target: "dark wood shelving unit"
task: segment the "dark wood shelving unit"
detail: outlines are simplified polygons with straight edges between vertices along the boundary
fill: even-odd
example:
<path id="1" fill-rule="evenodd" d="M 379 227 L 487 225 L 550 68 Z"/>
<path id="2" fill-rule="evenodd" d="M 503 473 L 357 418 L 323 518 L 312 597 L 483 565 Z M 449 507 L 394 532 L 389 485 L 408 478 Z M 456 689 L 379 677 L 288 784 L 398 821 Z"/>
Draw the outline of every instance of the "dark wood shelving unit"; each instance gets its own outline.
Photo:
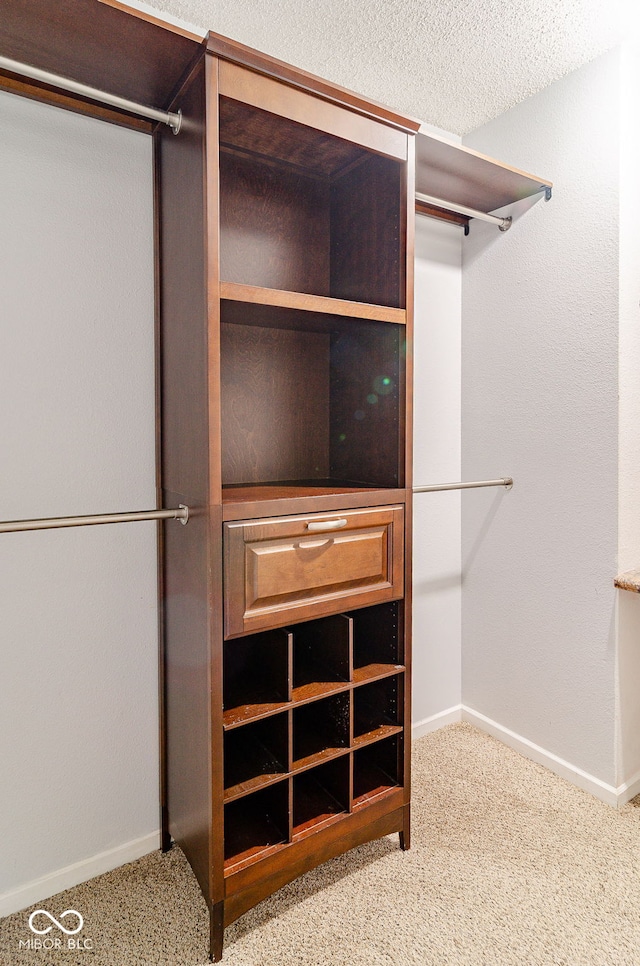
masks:
<path id="1" fill-rule="evenodd" d="M 410 667 L 411 389 L 413 162 L 414 123 L 373 106 L 365 112 L 339 89 L 319 95 L 307 77 L 259 55 L 212 34 L 172 106 L 190 119 L 182 137 L 156 133 L 162 365 L 163 500 L 192 507 L 188 528 L 166 533 L 164 554 L 167 709 L 167 801 L 165 838 L 178 840 L 195 870 L 211 911 L 213 957 L 221 957 L 223 927 L 303 870 L 373 838 L 398 831 L 403 848 L 409 845 L 410 757 L 410 701 L 404 681 Z"/>

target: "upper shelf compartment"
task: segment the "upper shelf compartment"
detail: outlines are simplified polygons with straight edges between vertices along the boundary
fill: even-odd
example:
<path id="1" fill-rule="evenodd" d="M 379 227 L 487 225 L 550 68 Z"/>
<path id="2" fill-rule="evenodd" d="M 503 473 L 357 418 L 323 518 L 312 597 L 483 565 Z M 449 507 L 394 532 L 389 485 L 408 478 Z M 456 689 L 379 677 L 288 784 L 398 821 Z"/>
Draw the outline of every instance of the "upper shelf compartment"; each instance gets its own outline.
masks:
<path id="1" fill-rule="evenodd" d="M 551 182 L 507 165 L 464 146 L 450 142 L 434 134 L 418 133 L 416 137 L 416 193 L 437 197 L 446 203 L 441 206 L 446 211 L 454 211 L 461 206 L 488 213 L 507 205 L 552 188 Z"/>
<path id="2" fill-rule="evenodd" d="M 403 241 L 406 201 L 404 172 L 408 135 L 302 92 L 290 89 L 277 102 L 269 80 L 227 63 L 235 72 L 225 87 L 222 65 L 219 105 L 220 133 L 220 272 L 224 299 L 244 300 L 237 286 L 244 286 L 247 302 L 282 305 L 306 311 L 380 319 L 380 313 L 339 302 L 404 309 L 406 304 L 405 253 Z M 293 304 L 287 293 L 338 301 Z M 224 93 L 233 79 L 235 97 Z M 264 290 L 286 293 L 271 299 Z"/>

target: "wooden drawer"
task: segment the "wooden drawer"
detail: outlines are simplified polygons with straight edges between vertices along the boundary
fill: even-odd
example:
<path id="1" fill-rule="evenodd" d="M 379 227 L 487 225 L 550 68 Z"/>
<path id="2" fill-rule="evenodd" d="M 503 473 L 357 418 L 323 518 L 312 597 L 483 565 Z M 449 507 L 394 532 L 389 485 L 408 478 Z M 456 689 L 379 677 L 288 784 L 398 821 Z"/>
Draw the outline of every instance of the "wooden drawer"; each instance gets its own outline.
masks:
<path id="1" fill-rule="evenodd" d="M 367 509 L 226 523 L 224 529 L 225 637 L 231 637 L 335 613 L 345 609 L 400 598 L 404 592 L 404 511 L 402 505 Z"/>

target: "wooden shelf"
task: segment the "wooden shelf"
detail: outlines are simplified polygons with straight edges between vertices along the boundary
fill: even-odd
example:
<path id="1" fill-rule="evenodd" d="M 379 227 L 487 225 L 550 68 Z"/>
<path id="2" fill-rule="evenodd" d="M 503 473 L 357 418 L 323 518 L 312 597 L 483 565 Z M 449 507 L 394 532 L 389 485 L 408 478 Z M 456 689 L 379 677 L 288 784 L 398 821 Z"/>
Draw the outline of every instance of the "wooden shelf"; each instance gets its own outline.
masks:
<path id="1" fill-rule="evenodd" d="M 462 145 L 453 143 L 437 135 L 419 133 L 416 138 L 416 191 L 457 204 L 488 212 L 525 198 L 552 187 L 552 182 L 507 165 Z"/>
<path id="2" fill-rule="evenodd" d="M 222 305 L 222 318 L 224 322 L 274 326 L 274 320 L 279 318 L 282 327 L 286 327 L 287 321 L 291 327 L 300 328 L 300 322 L 286 312 L 292 310 L 318 316 L 318 322 L 328 321 L 321 317 L 326 316 L 402 324 L 406 324 L 406 310 L 386 306 L 262 287 L 231 282 L 220 282 L 220 296 L 223 301 L 243 304 L 243 308 L 235 310 L 228 305 Z M 260 307 L 269 307 L 286 311 L 279 314 L 272 312 L 267 316 L 260 311 Z"/>
<path id="3" fill-rule="evenodd" d="M 382 679 L 406 670 L 402 664 L 373 663 L 359 667 L 353 669 L 353 683 L 357 685 Z"/>
<path id="4" fill-rule="evenodd" d="M 255 792 L 273 785 L 281 781 L 287 777 L 288 773 L 281 771 L 274 771 L 270 773 L 266 771 L 259 775 L 225 789 L 223 799 L 225 804 L 245 797 Z M 276 765 L 279 763 L 275 761 L 272 764 Z"/>
<path id="5" fill-rule="evenodd" d="M 316 766 L 321 765 L 332 760 L 348 754 L 351 749 L 347 746 L 335 745 L 324 747 L 320 750 L 295 759 L 292 764 L 292 772 L 297 773 L 302 772 Z"/>
<path id="6" fill-rule="evenodd" d="M 353 748 L 356 749 L 368 745 L 402 732 L 402 727 L 394 724 L 382 724 L 370 731 L 354 737 Z"/>
<path id="7" fill-rule="evenodd" d="M 370 804 L 373 801 L 393 792 L 397 789 L 397 784 L 390 782 L 389 778 L 381 771 L 377 770 L 375 779 L 372 777 L 372 787 L 367 791 L 353 798 L 353 810 L 355 811 Z M 373 776 L 374 772 L 370 773 Z"/>
<path id="8" fill-rule="evenodd" d="M 241 704 L 226 710 L 223 715 L 223 726 L 224 730 L 230 730 L 248 723 L 266 718 L 285 710 L 291 706 L 290 702 L 283 701 L 278 703 L 274 702 L 254 703 Z"/>
<path id="9" fill-rule="evenodd" d="M 351 684 L 345 681 L 315 680 L 299 686 L 293 689 L 292 694 L 292 698 L 296 705 L 306 704 L 318 699 L 345 691 L 350 690 Z"/>

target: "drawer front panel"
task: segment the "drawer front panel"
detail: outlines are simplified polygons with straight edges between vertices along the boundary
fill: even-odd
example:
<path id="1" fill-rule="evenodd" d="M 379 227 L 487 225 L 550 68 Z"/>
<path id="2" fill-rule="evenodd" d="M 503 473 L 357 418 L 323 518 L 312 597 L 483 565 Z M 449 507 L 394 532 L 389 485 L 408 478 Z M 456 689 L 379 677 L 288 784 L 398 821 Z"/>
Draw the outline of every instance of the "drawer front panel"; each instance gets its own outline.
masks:
<path id="1" fill-rule="evenodd" d="M 225 634 L 229 637 L 338 612 L 346 608 L 395 599 L 403 595 L 403 507 L 397 506 L 329 514 L 320 514 L 225 524 Z"/>

